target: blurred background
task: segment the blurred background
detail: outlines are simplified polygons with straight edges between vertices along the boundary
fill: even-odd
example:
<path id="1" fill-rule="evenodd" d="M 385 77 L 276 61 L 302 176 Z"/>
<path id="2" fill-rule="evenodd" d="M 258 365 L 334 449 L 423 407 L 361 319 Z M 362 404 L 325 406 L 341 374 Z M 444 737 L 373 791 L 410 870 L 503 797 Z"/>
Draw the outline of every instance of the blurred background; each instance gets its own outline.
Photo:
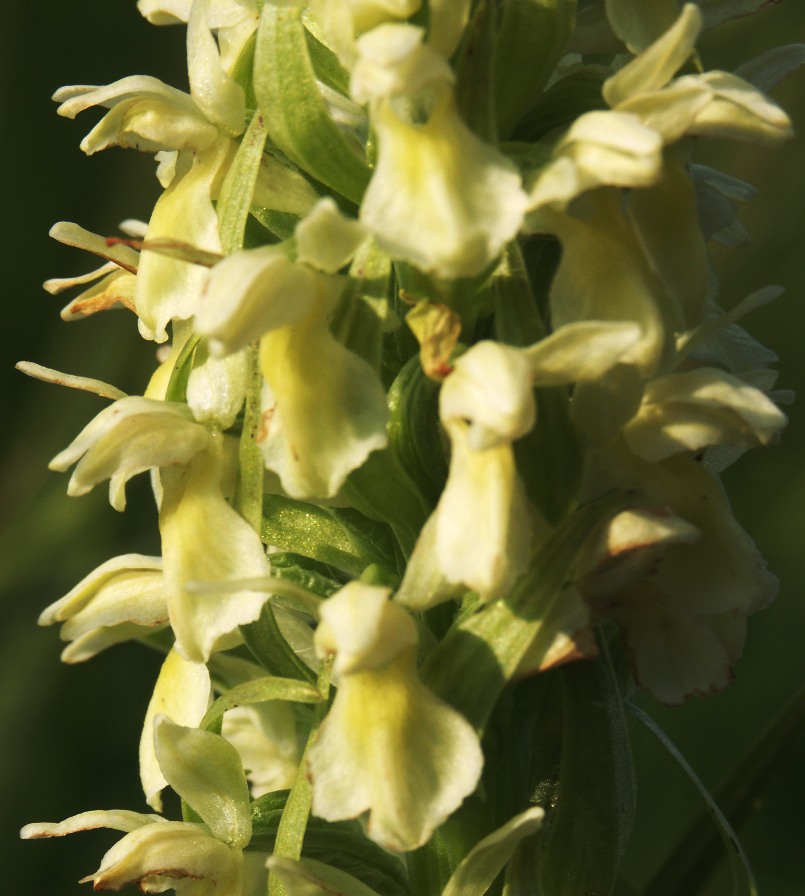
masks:
<path id="1" fill-rule="evenodd" d="M 90 266 L 85 255 L 48 239 L 50 225 L 66 218 L 98 233 L 114 233 L 122 218 L 147 218 L 159 191 L 150 157 L 112 149 L 88 160 L 77 146 L 98 116 L 90 112 L 74 123 L 58 117 L 49 97 L 62 84 L 105 84 L 128 74 L 151 74 L 185 90 L 184 29 L 154 28 L 141 20 L 133 0 L 84 0 L 80 3 L 39 3 L 5 0 L 0 45 L 0 149 L 4 199 L 1 230 L 3 324 L 0 328 L 0 614 L 0 849 L 4 892 L 27 896 L 87 894 L 90 888 L 75 881 L 96 869 L 101 855 L 119 836 L 99 831 L 38 844 L 18 841 L 19 826 L 32 820 L 58 820 L 89 808 L 145 809 L 137 776 L 137 747 L 141 724 L 160 658 L 132 645 L 119 646 L 84 665 L 64 667 L 56 630 L 36 627 L 37 615 L 98 564 L 121 552 L 159 553 L 155 512 L 145 476 L 129 484 L 129 507 L 123 516 L 109 508 L 103 487 L 78 500 L 65 497 L 67 476 L 47 472 L 47 463 L 103 405 L 102 399 L 30 380 L 12 369 L 20 359 L 111 382 L 125 391 L 140 393 L 154 364 L 154 346 L 139 339 L 133 317 L 123 310 L 68 325 L 58 319 L 64 301 L 41 290 L 44 278 L 80 274 Z M 782 584 L 777 602 L 751 620 L 748 645 L 734 685 L 724 693 L 672 710 L 647 706 L 715 793 L 737 777 L 745 784 L 732 814 L 765 896 L 801 896 L 804 890 L 805 716 L 800 695 L 798 720 L 785 728 L 767 773 L 751 771 L 754 741 L 795 696 L 805 680 L 805 464 L 805 417 L 798 402 L 790 410 L 791 422 L 780 445 L 748 454 L 724 476 L 738 518 L 753 536 Z M 773 153 L 750 147 L 708 147 L 706 161 L 754 184 L 761 194 L 741 212 L 754 244 L 715 255 L 726 305 L 769 283 L 783 284 L 787 294 L 745 321 L 748 330 L 780 355 L 780 387 L 805 392 L 805 146 L 803 139 Z M 627 859 L 628 876 L 638 887 L 672 850 L 702 809 L 694 791 L 649 733 L 634 727 L 639 779 L 638 821 Z M 774 45 L 805 41 L 805 23 L 800 2 L 789 0 L 755 17 L 725 25 L 701 44 L 705 66 L 728 69 Z M 773 93 L 805 136 L 805 70 L 789 77 Z M 730 892 L 723 876 L 712 883 L 712 896 Z"/>

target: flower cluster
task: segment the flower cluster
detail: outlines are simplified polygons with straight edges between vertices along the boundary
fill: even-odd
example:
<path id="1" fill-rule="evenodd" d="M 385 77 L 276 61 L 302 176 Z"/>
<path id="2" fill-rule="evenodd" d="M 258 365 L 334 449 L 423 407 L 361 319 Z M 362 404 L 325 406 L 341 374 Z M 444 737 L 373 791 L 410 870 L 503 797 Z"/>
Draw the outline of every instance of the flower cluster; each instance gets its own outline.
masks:
<path id="1" fill-rule="evenodd" d="M 536 892 L 535 875 L 550 875 L 574 802 L 570 734 L 559 748 L 559 790 L 541 789 L 554 745 L 538 729 L 587 711 L 598 762 L 613 764 L 627 664 L 634 682 L 665 704 L 724 688 L 741 653 L 748 615 L 772 600 L 777 583 L 730 511 L 717 474 L 748 448 L 772 443 L 785 424 L 769 353 L 737 321 L 779 291 L 722 297 L 708 252 L 711 241 L 734 245 L 744 236 L 733 203 L 752 192 L 745 183 L 693 161 L 697 141 L 709 137 L 774 145 L 792 134 L 787 116 L 762 92 L 803 60 L 781 52 L 734 72 L 704 70 L 695 48 L 703 27 L 762 4 L 712 0 L 706 7 L 668 2 L 421 0 L 139 0 L 138 9 L 154 25 L 186 23 L 189 94 L 147 76 L 58 90 L 59 114 L 70 117 L 97 106 L 105 113 L 81 144 L 87 154 L 118 145 L 154 155 L 163 191 L 147 223 L 126 221 L 122 238 L 106 239 L 64 222 L 52 236 L 105 259 L 95 273 L 46 283 L 50 292 L 84 286 L 62 314 L 67 320 L 121 306 L 134 315 L 143 338 L 167 344 L 143 396 L 25 364 L 26 372 L 96 392 L 112 401 L 50 465 L 72 471 L 67 493 L 80 496 L 108 479 L 112 507 L 124 510 L 126 481 L 149 470 L 159 517 L 162 555 L 112 557 L 41 614 L 41 624 L 62 623 L 65 662 L 80 662 L 125 639 L 168 646 L 142 730 L 140 768 L 145 800 L 157 812 L 167 785 L 182 798 L 184 821 L 124 811 L 87 812 L 57 824 L 28 824 L 22 836 L 47 838 L 105 825 L 125 833 L 89 879 L 98 888 L 238 896 L 258 892 L 305 894 L 483 896 L 505 867 L 510 892 Z M 584 668 L 559 699 L 539 671 Z"/>

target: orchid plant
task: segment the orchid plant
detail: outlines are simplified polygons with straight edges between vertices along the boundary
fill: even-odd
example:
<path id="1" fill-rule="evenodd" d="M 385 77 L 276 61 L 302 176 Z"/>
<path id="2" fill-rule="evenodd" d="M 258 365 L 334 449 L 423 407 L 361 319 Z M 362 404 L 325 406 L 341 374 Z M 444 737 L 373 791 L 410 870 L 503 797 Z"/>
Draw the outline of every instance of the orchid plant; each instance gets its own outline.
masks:
<path id="1" fill-rule="evenodd" d="M 746 296 L 721 295 L 708 246 L 744 241 L 734 202 L 752 193 L 747 184 L 695 161 L 697 145 L 709 137 L 773 146 L 791 137 L 790 121 L 765 92 L 805 60 L 803 46 L 782 47 L 731 72 L 706 70 L 695 46 L 702 31 L 763 7 L 761 0 L 309 0 L 138 0 L 139 12 L 154 25 L 186 24 L 189 94 L 146 75 L 56 91 L 61 116 L 99 107 L 104 114 L 80 145 L 88 155 L 115 145 L 154 155 L 162 191 L 148 222 L 126 221 L 113 238 L 62 221 L 51 235 L 104 260 L 96 272 L 46 283 L 51 293 L 81 287 L 61 314 L 67 321 L 117 307 L 134 316 L 141 337 L 159 344 L 157 365 L 142 395 L 126 395 L 112 385 L 20 363 L 30 375 L 96 393 L 110 402 L 50 464 L 71 474 L 67 493 L 79 496 L 108 480 L 111 506 L 124 511 L 128 479 L 148 471 L 158 511 L 162 555 L 112 557 L 41 614 L 41 624 L 61 623 L 65 662 L 83 662 L 119 642 L 137 639 L 165 653 L 144 722 L 139 754 L 144 800 L 154 812 L 87 811 L 61 822 L 26 824 L 24 838 L 54 837 L 103 826 L 124 834 L 88 878 L 95 888 L 210 896 L 484 896 L 575 896 L 629 892 L 619 870 L 635 802 L 626 715 L 638 688 L 667 705 L 725 688 L 743 648 L 747 617 L 773 600 L 777 582 L 730 511 L 718 474 L 748 449 L 773 443 L 785 424 L 770 353 L 741 327 L 741 317 L 780 294 L 774 286 Z M 164 817 L 162 793 L 168 786 L 181 798 L 182 820 Z M 737 877 L 753 893 L 748 868 Z"/>

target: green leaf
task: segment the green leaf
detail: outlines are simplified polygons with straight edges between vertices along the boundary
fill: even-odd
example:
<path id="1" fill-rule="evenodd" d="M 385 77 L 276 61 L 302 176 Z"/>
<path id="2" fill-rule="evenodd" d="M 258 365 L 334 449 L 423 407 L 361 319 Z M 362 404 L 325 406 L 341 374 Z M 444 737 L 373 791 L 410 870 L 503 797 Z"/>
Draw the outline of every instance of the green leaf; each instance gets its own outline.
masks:
<path id="1" fill-rule="evenodd" d="M 621 857 L 629 837 L 634 814 L 635 788 L 631 753 L 620 691 L 603 644 L 599 641 L 601 652 L 596 659 L 572 663 L 558 671 L 562 678 L 564 725 L 556 806 L 551 814 L 539 862 L 539 872 L 544 890 L 554 896 L 585 896 L 592 891 L 603 896 L 613 893 Z"/>
<path id="2" fill-rule="evenodd" d="M 199 337 L 194 335 L 190 334 L 180 352 L 170 376 L 165 396 L 165 401 L 185 402 L 188 382 L 194 365 L 194 358 L 196 349 L 199 343 Z"/>
<path id="3" fill-rule="evenodd" d="M 557 62 L 564 53 L 575 20 L 576 0 L 507 0 L 502 6 L 502 15 L 495 43 L 494 94 L 494 105 L 498 136 L 502 139 L 508 139 L 525 112 L 532 106 L 553 73 Z"/>
<path id="4" fill-rule="evenodd" d="M 466 28 L 455 61 L 455 67 L 457 76 L 456 99 L 464 121 L 473 132 L 482 139 L 493 143 L 497 142 L 497 127 L 495 103 L 494 57 L 496 21 L 496 3 L 491 0 L 479 0 Z"/>
<path id="5" fill-rule="evenodd" d="M 262 419 L 261 397 L 262 385 L 262 377 L 259 363 L 257 346 L 252 346 L 248 348 L 249 354 L 249 369 L 246 394 L 243 407 L 243 416 L 239 449 L 239 464 L 236 503 L 237 508 L 246 521 L 258 532 L 262 518 L 263 488 L 265 469 L 262 453 L 256 442 Z"/>
<path id="6" fill-rule="evenodd" d="M 258 28 L 254 72 L 255 91 L 270 139 L 293 161 L 310 175 L 355 203 L 359 203 L 371 174 L 356 142 L 349 139 L 330 116 L 316 82 L 316 75 L 310 58 L 306 31 L 301 20 L 301 9 L 297 7 L 279 7 L 272 4 L 264 4 Z"/>
<path id="7" fill-rule="evenodd" d="M 264 208 L 255 207 L 251 209 L 251 215 L 267 230 L 281 241 L 287 240 L 293 237 L 296 227 L 299 221 L 299 216 L 288 212 L 282 212 Z"/>
<path id="8" fill-rule="evenodd" d="M 367 838 L 357 821 L 327 822 L 312 816 L 308 821 L 302 846 L 302 856 L 324 862 L 350 874 L 384 896 L 406 896 L 409 892 L 404 867 L 398 859 Z M 278 825 L 288 796 L 288 791 L 277 791 L 260 797 L 252 803 L 252 817 L 253 835 L 249 848 L 263 852 L 273 852 Z"/>
<path id="9" fill-rule="evenodd" d="M 309 56 L 317 79 L 335 91 L 345 96 L 349 96 L 349 74 L 343 67 L 337 55 L 321 42 L 309 31 L 305 29 L 305 37 L 307 44 Z"/>
<path id="10" fill-rule="evenodd" d="M 535 557 L 524 574 L 518 579 L 508 597 L 488 605 L 475 614 L 460 618 L 426 660 L 422 670 L 423 681 L 443 699 L 457 709 L 477 728 L 483 728 L 503 688 L 513 679 L 526 655 L 532 658 L 550 646 L 559 630 L 555 627 L 562 614 L 562 597 L 577 558 L 584 549 L 586 541 L 598 526 L 623 507 L 626 498 L 620 495 L 610 495 L 580 508 L 564 521 Z"/>
<path id="11" fill-rule="evenodd" d="M 302 853 L 304 838 L 309 820 L 312 797 L 312 787 L 307 768 L 307 757 L 311 745 L 315 740 L 320 725 L 327 712 L 330 696 L 330 679 L 332 667 L 332 656 L 323 661 L 317 680 L 317 688 L 323 700 L 314 708 L 313 721 L 294 782 L 285 802 L 277 827 L 273 851 L 274 855 L 298 860 Z M 283 896 L 285 889 L 280 878 L 269 874 L 268 891 L 269 896 Z"/>
<path id="12" fill-rule="evenodd" d="M 419 533 L 431 511 L 431 507 L 391 449 L 372 452 L 361 467 L 351 473 L 342 489 L 343 496 L 367 517 L 389 523 L 405 556 L 410 556 Z"/>
<path id="13" fill-rule="evenodd" d="M 315 674 L 297 655 L 285 639 L 277 623 L 271 603 L 267 602 L 263 607 L 260 617 L 255 622 L 241 626 L 240 630 L 246 644 L 260 664 L 272 675 L 305 681 L 315 681 Z"/>
<path id="14" fill-rule="evenodd" d="M 264 502 L 261 535 L 264 543 L 296 553 L 345 571 L 355 577 L 359 576 L 365 567 L 373 562 L 378 562 L 377 554 L 372 553 L 370 557 L 363 556 L 348 528 L 329 510 L 318 506 L 277 495 L 266 495 Z"/>
<path id="15" fill-rule="evenodd" d="M 709 29 L 726 21 L 733 19 L 755 14 L 776 1 L 777 0 L 697 0 L 697 4 L 700 8 L 703 14 L 705 29 Z"/>
<path id="16" fill-rule="evenodd" d="M 392 569 L 396 568 L 397 562 L 393 533 L 389 527 L 366 516 L 353 508 L 327 508 L 328 512 L 341 526 L 353 548 L 367 565 L 371 564 L 388 567 Z"/>
<path id="17" fill-rule="evenodd" d="M 293 552 L 277 551 L 271 554 L 271 565 L 272 575 L 278 578 L 286 579 L 304 590 L 324 598 L 328 597 L 344 584 L 346 579 L 341 573 L 323 563 Z"/>
<path id="18" fill-rule="evenodd" d="M 250 123 L 224 179 L 216 209 L 221 244 L 224 253 L 229 254 L 243 248 L 245 230 L 266 139 L 266 130 L 262 116 L 256 113 Z"/>
<path id="19" fill-rule="evenodd" d="M 432 504 L 436 504 L 446 481 L 448 470 L 445 443 L 438 417 L 439 384 L 427 377 L 422 369 L 420 359 L 417 355 L 409 359 L 393 382 L 388 394 L 390 414 L 388 429 L 390 445 L 402 465 Z"/>
<path id="20" fill-rule="evenodd" d="M 570 417 L 568 390 L 562 387 L 536 389 L 537 425 L 514 443 L 516 463 L 529 499 L 552 524 L 558 523 L 576 502 L 581 479 L 583 458 Z M 539 307 L 546 305 L 550 284 L 558 262 L 558 248 L 554 240 L 534 241 L 531 248 L 532 268 L 529 273 L 517 244 L 511 244 L 506 250 L 501 268 L 492 281 L 491 287 L 495 310 L 495 337 L 506 344 L 523 347 L 538 341 L 546 334 Z M 539 290 L 539 302 L 532 288 L 532 281 Z"/>
<path id="21" fill-rule="evenodd" d="M 217 730 L 225 712 L 237 706 L 243 706 L 275 700 L 290 702 L 313 703 L 320 702 L 323 698 L 316 688 L 305 682 L 295 679 L 268 676 L 239 684 L 224 693 L 209 707 L 201 722 L 200 727 L 206 730 Z"/>
<path id="22" fill-rule="evenodd" d="M 347 286 L 341 294 L 330 319 L 330 328 L 333 334 L 344 346 L 367 362 L 376 373 L 381 370 L 385 303 L 376 303 L 362 294 L 361 284 L 351 277 Z"/>
<path id="23" fill-rule="evenodd" d="M 232 79 L 240 85 L 244 92 L 247 118 L 251 118 L 257 107 L 257 102 L 254 94 L 253 79 L 253 69 L 256 41 L 256 34 L 252 34 L 243 47 L 231 73 Z"/>
<path id="24" fill-rule="evenodd" d="M 742 64 L 735 70 L 735 74 L 745 79 L 764 92 L 768 92 L 788 75 L 805 64 L 805 44 L 800 43 L 776 47 Z"/>
<path id="25" fill-rule="evenodd" d="M 602 96 L 603 84 L 610 71 L 602 66 L 588 66 L 576 68 L 548 88 L 524 116 L 512 134 L 512 140 L 531 142 L 538 140 L 552 130 L 569 125 L 584 113 L 595 110 L 604 110 L 608 108 Z"/>

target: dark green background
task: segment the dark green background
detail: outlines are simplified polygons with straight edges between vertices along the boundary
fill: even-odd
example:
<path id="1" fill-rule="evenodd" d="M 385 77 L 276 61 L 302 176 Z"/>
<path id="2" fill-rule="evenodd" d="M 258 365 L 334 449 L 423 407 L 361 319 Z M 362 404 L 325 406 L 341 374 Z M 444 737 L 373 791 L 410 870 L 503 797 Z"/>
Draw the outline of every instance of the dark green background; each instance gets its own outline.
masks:
<path id="1" fill-rule="evenodd" d="M 12 368 L 20 358 L 112 382 L 128 392 L 141 392 L 153 363 L 154 346 L 138 339 L 133 317 L 123 311 L 68 325 L 58 319 L 63 301 L 40 290 L 43 279 L 86 271 L 87 258 L 48 239 L 48 228 L 59 219 L 73 220 L 98 233 L 112 233 L 123 217 L 147 217 L 158 191 L 151 158 L 113 149 L 87 160 L 77 146 L 98 116 L 90 111 L 74 122 L 58 118 L 49 97 L 60 84 L 104 84 L 128 74 L 151 74 L 184 88 L 183 29 L 155 29 L 140 19 L 133 0 L 83 0 L 77 3 L 4 0 L 0 52 L 0 169 L 2 196 L 2 270 L 0 506 L 0 849 L 3 893 L 34 896 L 91 892 L 74 881 L 96 869 L 102 852 L 119 836 L 101 831 L 43 843 L 19 843 L 17 829 L 28 820 L 56 820 L 92 807 L 145 809 L 136 777 L 139 728 L 159 663 L 158 656 L 126 644 L 80 667 L 62 666 L 56 632 L 35 627 L 38 613 L 102 560 L 127 551 L 158 552 L 154 511 L 145 477 L 129 486 L 129 509 L 123 517 L 107 506 L 103 487 L 80 500 L 65 497 L 67 477 L 47 472 L 47 463 L 103 405 L 100 399 L 28 380 Z M 802 684 L 805 673 L 804 529 L 805 493 L 805 418 L 796 404 L 782 444 L 747 456 L 725 477 L 737 513 L 783 582 L 777 603 L 751 620 L 749 643 L 734 686 L 724 693 L 672 711 L 650 707 L 712 788 L 724 782 L 756 736 Z M 707 147 L 707 159 L 761 188 L 760 196 L 744 210 L 743 219 L 755 238 L 750 248 L 716 254 L 726 304 L 768 283 L 784 284 L 787 295 L 747 320 L 748 329 L 780 354 L 780 386 L 805 394 L 805 219 L 805 153 L 801 141 L 773 153 L 749 147 Z M 752 812 L 740 829 L 765 896 L 800 896 L 805 890 L 805 729 L 791 734 L 768 779 L 753 793 Z M 696 796 L 647 734 L 634 731 L 640 774 L 639 815 L 628 867 L 636 883 L 669 851 L 698 807 Z M 805 40 L 805 17 L 801 3 L 790 0 L 752 19 L 729 24 L 703 42 L 705 66 L 728 68 L 772 45 Z M 777 87 L 774 94 L 805 134 L 805 71 Z"/>

